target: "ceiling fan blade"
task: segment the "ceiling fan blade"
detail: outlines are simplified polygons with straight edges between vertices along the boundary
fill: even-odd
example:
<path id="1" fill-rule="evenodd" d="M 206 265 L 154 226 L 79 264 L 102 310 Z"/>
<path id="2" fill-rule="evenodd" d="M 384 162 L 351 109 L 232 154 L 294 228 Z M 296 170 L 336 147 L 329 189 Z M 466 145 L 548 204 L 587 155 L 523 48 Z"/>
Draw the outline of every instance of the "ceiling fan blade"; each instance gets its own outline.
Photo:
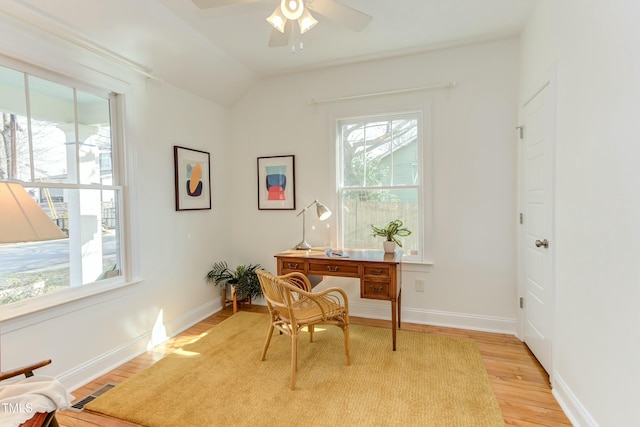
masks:
<path id="1" fill-rule="evenodd" d="M 337 2 L 333 0 L 308 0 L 307 5 L 310 9 L 334 21 L 350 28 L 356 31 L 361 31 L 370 23 L 373 18 L 370 15 Z"/>
<path id="2" fill-rule="evenodd" d="M 277 30 L 278 29 L 273 28 L 268 45 L 270 47 L 282 47 L 288 45 L 290 36 L 292 32 L 293 25 L 292 21 L 287 21 L 284 34 Z"/>
<path id="3" fill-rule="evenodd" d="M 258 0 L 191 0 L 198 8 L 202 9 L 206 9 L 224 6 L 234 4 L 241 3 L 254 2 Z"/>

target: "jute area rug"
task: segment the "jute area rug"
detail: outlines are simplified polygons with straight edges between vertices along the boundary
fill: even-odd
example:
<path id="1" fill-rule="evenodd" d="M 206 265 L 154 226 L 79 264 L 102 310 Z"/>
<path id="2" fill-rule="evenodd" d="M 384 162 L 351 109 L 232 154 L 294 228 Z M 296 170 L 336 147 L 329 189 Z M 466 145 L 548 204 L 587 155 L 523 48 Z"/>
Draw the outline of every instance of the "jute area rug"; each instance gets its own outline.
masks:
<path id="1" fill-rule="evenodd" d="M 268 314 L 239 312 L 214 327 L 204 336 L 167 356 L 146 370 L 124 382 L 87 405 L 85 409 L 146 426 L 392 426 L 505 426 L 475 341 L 399 330 L 396 353 L 391 350 L 391 331 L 387 329 L 350 325 L 352 366 L 346 366 L 342 331 L 335 326 L 317 327 L 313 343 L 309 343 L 307 333 L 302 333 L 299 342 L 299 360 L 296 390 L 290 390 L 290 338 L 275 332 L 265 361 L 259 361 L 269 323 Z"/>

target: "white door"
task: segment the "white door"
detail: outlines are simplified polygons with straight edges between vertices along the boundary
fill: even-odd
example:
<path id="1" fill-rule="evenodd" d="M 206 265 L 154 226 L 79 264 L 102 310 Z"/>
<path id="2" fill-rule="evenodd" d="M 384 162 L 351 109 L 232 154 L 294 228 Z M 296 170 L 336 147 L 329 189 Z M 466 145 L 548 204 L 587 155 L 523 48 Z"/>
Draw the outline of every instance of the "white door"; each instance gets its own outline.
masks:
<path id="1" fill-rule="evenodd" d="M 555 316 L 554 249 L 554 170 L 555 100 L 554 89 L 551 81 L 547 81 L 523 106 L 522 143 L 522 187 L 523 206 L 521 250 L 523 255 L 523 286 L 521 290 L 523 314 L 523 329 L 524 341 L 548 373 L 551 373 L 552 344 Z"/>

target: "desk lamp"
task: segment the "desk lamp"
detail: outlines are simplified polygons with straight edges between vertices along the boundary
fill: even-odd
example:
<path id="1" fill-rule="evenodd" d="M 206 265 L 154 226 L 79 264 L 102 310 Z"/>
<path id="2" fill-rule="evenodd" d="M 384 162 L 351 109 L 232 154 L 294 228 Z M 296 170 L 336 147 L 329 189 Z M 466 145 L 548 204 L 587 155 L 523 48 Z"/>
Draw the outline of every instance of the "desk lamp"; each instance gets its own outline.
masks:
<path id="1" fill-rule="evenodd" d="M 299 244 L 295 246 L 295 249 L 302 250 L 306 250 L 311 248 L 310 244 L 306 242 L 305 234 L 306 226 L 306 211 L 315 204 L 317 207 L 317 215 L 320 220 L 323 221 L 327 219 L 331 216 L 331 212 L 325 205 L 321 203 L 316 199 L 301 211 L 297 216 L 303 215 L 303 236 L 302 240 Z"/>

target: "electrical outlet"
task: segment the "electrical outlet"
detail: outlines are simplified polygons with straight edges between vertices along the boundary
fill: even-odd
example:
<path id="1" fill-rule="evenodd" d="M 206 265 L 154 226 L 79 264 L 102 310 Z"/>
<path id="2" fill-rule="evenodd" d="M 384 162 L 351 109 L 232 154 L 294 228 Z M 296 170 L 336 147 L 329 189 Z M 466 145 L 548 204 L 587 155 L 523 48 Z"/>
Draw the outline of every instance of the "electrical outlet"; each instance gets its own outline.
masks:
<path id="1" fill-rule="evenodd" d="M 416 279 L 415 285 L 416 291 L 417 292 L 424 292 L 424 280 L 420 279 Z"/>

